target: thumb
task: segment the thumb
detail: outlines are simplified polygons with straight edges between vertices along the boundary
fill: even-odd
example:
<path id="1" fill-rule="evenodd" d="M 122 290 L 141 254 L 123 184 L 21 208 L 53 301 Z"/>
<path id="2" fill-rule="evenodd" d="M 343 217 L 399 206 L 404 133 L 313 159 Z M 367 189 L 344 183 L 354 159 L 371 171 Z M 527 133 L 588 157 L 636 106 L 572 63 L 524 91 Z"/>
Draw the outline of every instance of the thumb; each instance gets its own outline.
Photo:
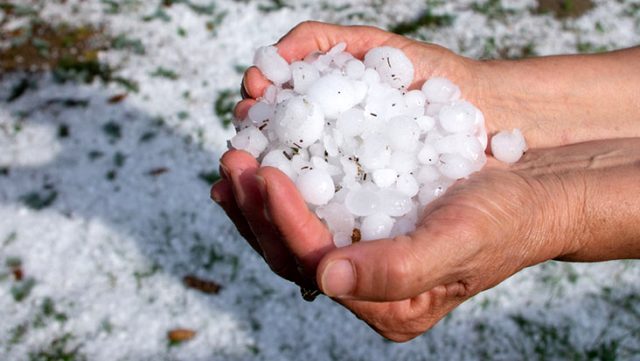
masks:
<path id="1" fill-rule="evenodd" d="M 327 254 L 320 262 L 316 276 L 318 285 L 326 295 L 338 298 L 388 302 L 412 298 L 437 286 L 457 282 L 458 276 L 448 271 L 454 269 L 455 250 L 450 240 L 435 238 L 426 228 L 420 228 L 410 235 L 368 242 L 361 242 L 347 247 L 336 249 Z"/>

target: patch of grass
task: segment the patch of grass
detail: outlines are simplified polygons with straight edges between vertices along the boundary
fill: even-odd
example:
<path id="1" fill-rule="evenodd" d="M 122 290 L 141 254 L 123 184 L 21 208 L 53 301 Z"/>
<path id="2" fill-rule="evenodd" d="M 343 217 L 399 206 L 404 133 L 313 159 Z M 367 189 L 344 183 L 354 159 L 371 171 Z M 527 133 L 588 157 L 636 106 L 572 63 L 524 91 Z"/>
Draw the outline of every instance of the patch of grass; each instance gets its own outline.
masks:
<path id="1" fill-rule="evenodd" d="M 72 346 L 70 341 L 74 338 L 70 333 L 66 333 L 61 336 L 55 338 L 50 344 L 38 351 L 32 352 L 29 353 L 29 361 L 86 361 L 88 358 L 79 352 L 80 348 L 80 345 Z"/>
<path id="2" fill-rule="evenodd" d="M 426 9 L 420 16 L 413 20 L 397 24 L 389 29 L 391 32 L 402 35 L 413 33 L 422 28 L 436 28 L 445 27 L 451 25 L 455 19 L 453 15 L 447 14 L 436 14 L 431 11 L 431 9 Z"/>
<path id="3" fill-rule="evenodd" d="M 129 37 L 125 34 L 122 34 L 115 37 L 111 40 L 111 48 L 118 50 L 129 50 L 138 55 L 144 55 L 146 52 L 144 45 L 140 39 L 134 39 Z"/>
<path id="4" fill-rule="evenodd" d="M 27 298 L 30 294 L 36 283 L 33 278 L 27 278 L 23 280 L 18 282 L 17 282 L 11 287 L 10 291 L 12 296 L 16 302 L 20 302 Z"/>
<path id="5" fill-rule="evenodd" d="M 544 14 L 547 13 L 553 14 L 557 18 L 561 19 L 568 18 L 577 18 L 594 8 L 595 5 L 592 0 L 538 0 L 538 6 L 535 12 Z"/>
<path id="6" fill-rule="evenodd" d="M 123 166 L 125 162 L 127 157 L 122 153 L 121 152 L 117 152 L 114 154 L 113 161 L 114 165 L 119 168 Z"/>
<path id="7" fill-rule="evenodd" d="M 6 100 L 8 102 L 12 102 L 18 99 L 28 91 L 26 90 L 28 90 L 34 86 L 34 85 L 28 78 L 24 77 L 17 83 L 13 86 L 12 87 L 9 95 Z"/>
<path id="8" fill-rule="evenodd" d="M 122 133 L 121 126 L 117 123 L 113 121 L 108 121 L 102 128 L 103 132 L 109 137 L 111 141 L 119 140 L 122 136 Z"/>
<path id="9" fill-rule="evenodd" d="M 471 7 L 474 11 L 485 15 L 490 19 L 503 19 L 510 15 L 515 14 L 515 11 L 511 9 L 508 9 L 502 6 L 502 0 L 488 0 L 483 2 L 477 2 L 472 4 Z"/>
<path id="10" fill-rule="evenodd" d="M 162 67 L 158 67 L 155 71 L 150 74 L 152 77 L 156 77 L 169 79 L 172 80 L 176 80 L 179 78 L 178 74 L 171 70 Z"/>
<path id="11" fill-rule="evenodd" d="M 87 155 L 89 159 L 89 160 L 93 161 L 97 159 L 101 158 L 105 155 L 104 154 L 102 151 L 96 150 L 91 150 Z"/>
<path id="12" fill-rule="evenodd" d="M 213 170 L 209 171 L 205 171 L 201 172 L 198 174 L 198 178 L 202 180 L 208 185 L 210 185 L 216 182 L 221 179 L 220 175 L 217 170 Z"/>
<path id="13" fill-rule="evenodd" d="M 34 210 L 41 210 L 50 206 L 54 203 L 58 196 L 57 191 L 49 189 L 50 190 L 44 190 L 40 192 L 36 191 L 28 193 L 20 197 L 20 201 L 30 208 Z"/>
<path id="14" fill-rule="evenodd" d="M 233 112 L 236 102 L 239 100 L 237 94 L 231 90 L 227 89 L 219 92 L 214 103 L 214 109 L 215 113 L 218 117 L 224 127 L 224 128 L 228 128 L 232 123 L 234 117 Z"/>

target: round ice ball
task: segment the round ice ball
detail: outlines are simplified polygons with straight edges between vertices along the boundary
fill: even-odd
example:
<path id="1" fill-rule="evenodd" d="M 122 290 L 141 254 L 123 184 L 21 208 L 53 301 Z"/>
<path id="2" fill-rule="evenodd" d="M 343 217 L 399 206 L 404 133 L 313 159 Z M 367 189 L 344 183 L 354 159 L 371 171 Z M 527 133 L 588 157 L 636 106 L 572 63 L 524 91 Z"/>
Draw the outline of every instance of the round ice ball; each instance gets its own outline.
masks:
<path id="1" fill-rule="evenodd" d="M 350 109 L 357 104 L 357 100 L 356 91 L 351 80 L 336 74 L 330 74 L 320 78 L 311 85 L 307 92 L 309 99 L 318 104 L 321 108 L 327 118 L 335 119 L 340 113 Z"/>
<path id="2" fill-rule="evenodd" d="M 296 186 L 307 203 L 314 205 L 325 205 L 331 200 L 335 193 L 335 186 L 331 177 L 326 171 L 316 169 L 312 169 L 298 176 L 296 182 Z"/>
<path id="3" fill-rule="evenodd" d="M 502 131 L 495 135 L 491 139 L 491 147 L 492 153 L 496 159 L 506 163 L 514 163 L 519 160 L 527 149 L 526 141 L 519 129 L 515 129 L 512 131 Z"/>
<path id="4" fill-rule="evenodd" d="M 414 196 L 418 193 L 419 189 L 419 185 L 417 181 L 413 175 L 405 173 L 406 174 L 401 174 L 398 178 L 396 182 L 396 189 L 406 195 L 410 197 Z"/>
<path id="5" fill-rule="evenodd" d="M 391 153 L 391 149 L 386 140 L 380 136 L 371 136 L 366 139 L 358 150 L 357 155 L 358 155 L 359 163 L 367 170 L 372 170 L 384 168 L 389 164 Z"/>
<path id="6" fill-rule="evenodd" d="M 360 135 L 365 127 L 365 119 L 364 114 L 362 109 L 352 108 L 340 114 L 337 119 L 336 127 L 344 136 L 349 137 L 354 137 Z"/>
<path id="7" fill-rule="evenodd" d="M 362 240 L 364 241 L 368 241 L 386 238 L 390 236 L 394 223 L 394 219 L 386 215 L 381 213 L 377 213 L 366 217 L 365 216 L 363 220 L 360 228 Z"/>
<path id="8" fill-rule="evenodd" d="M 247 151 L 249 153 L 254 157 L 259 157 L 261 153 L 265 150 L 268 144 L 268 140 L 259 129 L 254 126 L 250 126 L 238 132 L 231 140 L 230 143 L 235 149 Z"/>
<path id="9" fill-rule="evenodd" d="M 257 49 L 254 58 L 254 65 L 262 72 L 264 76 L 275 84 L 279 85 L 288 82 L 291 78 L 291 71 L 289 65 L 286 60 L 279 55 L 278 50 L 275 46 L 265 46 Z"/>
<path id="10" fill-rule="evenodd" d="M 478 109 L 470 103 L 466 101 L 459 101 L 443 106 L 439 113 L 440 124 L 445 131 L 452 133 L 472 133 L 475 129 Z"/>
<path id="11" fill-rule="evenodd" d="M 351 190 L 347 195 L 345 201 L 345 205 L 351 213 L 357 216 L 368 216 L 378 212 L 380 205 L 380 200 L 377 193 L 367 189 L 361 188 L 359 189 Z"/>
<path id="12" fill-rule="evenodd" d="M 353 59 L 346 62 L 344 69 L 346 76 L 352 79 L 360 79 L 364 76 L 365 72 L 365 67 L 364 63 L 357 59 Z"/>
<path id="13" fill-rule="evenodd" d="M 395 169 L 389 169 L 378 169 L 374 171 L 372 175 L 374 183 L 380 188 L 384 188 L 392 186 L 396 181 L 398 173 Z"/>
<path id="14" fill-rule="evenodd" d="M 255 126 L 259 126 L 263 124 L 273 118 L 274 112 L 274 106 L 265 102 L 261 101 L 256 103 L 250 108 L 248 112 L 248 116 L 251 121 Z"/>
<path id="15" fill-rule="evenodd" d="M 407 214 L 411 211 L 413 205 L 411 199 L 411 197 L 407 195 L 400 191 L 391 189 L 384 189 L 378 192 L 378 193 L 381 204 L 381 212 L 390 216 L 397 217 L 403 216 Z"/>
<path id="16" fill-rule="evenodd" d="M 422 87 L 422 91 L 425 95 L 428 102 L 433 103 L 441 103 L 451 101 L 457 99 L 460 95 L 460 91 L 459 87 L 446 78 L 440 77 L 432 77 L 425 82 Z"/>
<path id="17" fill-rule="evenodd" d="M 342 204 L 333 202 L 321 207 L 316 210 L 316 214 L 327 223 L 328 228 L 335 233 L 350 233 L 353 231 L 355 223 L 355 218 L 347 208 Z"/>
<path id="18" fill-rule="evenodd" d="M 415 120 L 410 117 L 404 116 L 400 116 L 391 119 L 388 123 L 386 131 L 387 137 L 392 148 L 396 150 L 410 152 L 416 149 L 421 132 L 419 127 Z"/>
<path id="19" fill-rule="evenodd" d="M 306 62 L 302 61 L 298 61 L 291 64 L 292 82 L 293 90 L 300 94 L 305 94 L 309 88 L 320 76 L 318 69 L 312 65 Z"/>
<path id="20" fill-rule="evenodd" d="M 471 161 L 464 157 L 458 154 L 443 154 L 440 158 L 440 164 L 439 169 L 442 174 L 448 178 L 454 180 L 458 179 L 465 178 L 471 174 L 475 170 L 473 165 Z"/>
<path id="21" fill-rule="evenodd" d="M 386 46 L 371 49 L 365 56 L 364 63 L 366 67 L 375 69 L 380 76 L 381 81 L 397 89 L 406 89 L 413 82 L 414 74 L 414 67 L 410 59 L 399 49 Z"/>
<path id="22" fill-rule="evenodd" d="M 278 169 L 288 176 L 290 179 L 295 180 L 297 176 L 292 167 L 291 162 L 283 149 L 277 149 L 269 152 L 263 157 L 261 164 L 262 167 L 274 167 Z"/>
<path id="23" fill-rule="evenodd" d="M 322 135 L 325 123 L 323 114 L 320 107 L 306 97 L 302 96 L 296 96 L 276 106 L 272 128 L 280 141 L 288 146 L 297 147 L 305 147 L 310 145 L 319 139 Z"/>

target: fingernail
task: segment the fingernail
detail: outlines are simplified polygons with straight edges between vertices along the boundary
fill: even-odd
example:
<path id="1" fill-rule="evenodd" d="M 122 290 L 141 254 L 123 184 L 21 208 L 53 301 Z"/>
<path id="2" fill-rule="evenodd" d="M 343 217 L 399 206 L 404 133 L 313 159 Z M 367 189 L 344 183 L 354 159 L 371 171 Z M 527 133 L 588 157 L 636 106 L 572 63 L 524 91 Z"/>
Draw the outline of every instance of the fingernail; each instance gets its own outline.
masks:
<path id="1" fill-rule="evenodd" d="M 271 218 L 270 214 L 268 210 L 267 202 L 268 198 L 266 181 L 262 176 L 256 175 L 255 176 L 256 184 L 259 191 L 261 195 L 263 206 L 263 214 L 266 220 L 270 222 Z"/>
<path id="2" fill-rule="evenodd" d="M 342 259 L 331 262 L 325 269 L 321 277 L 322 289 L 327 296 L 340 298 L 350 295 L 354 290 L 356 282 L 354 269 L 352 264 L 350 261 Z"/>
<path id="3" fill-rule="evenodd" d="M 218 195 L 214 190 L 210 195 L 212 200 L 217 204 L 219 205 L 221 204 L 221 200 L 220 195 Z"/>
<path id="4" fill-rule="evenodd" d="M 229 171 L 226 166 L 222 163 L 220 161 L 219 169 L 220 167 L 220 173 L 223 179 L 229 179 Z"/>
<path id="5" fill-rule="evenodd" d="M 240 180 L 241 172 L 240 170 L 235 170 L 231 172 L 231 179 L 233 184 L 234 192 L 236 199 L 238 205 L 240 206 L 244 205 L 245 193 L 242 185 Z"/>

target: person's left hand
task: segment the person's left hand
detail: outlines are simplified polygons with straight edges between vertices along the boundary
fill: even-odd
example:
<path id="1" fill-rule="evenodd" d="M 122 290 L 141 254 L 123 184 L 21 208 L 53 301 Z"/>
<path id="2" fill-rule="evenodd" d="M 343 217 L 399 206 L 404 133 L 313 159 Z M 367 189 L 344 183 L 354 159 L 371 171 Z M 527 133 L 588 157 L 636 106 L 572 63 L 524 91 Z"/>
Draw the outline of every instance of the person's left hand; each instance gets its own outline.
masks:
<path id="1" fill-rule="evenodd" d="M 511 167 L 492 162 L 483 170 L 455 184 L 440 198 L 428 206 L 416 231 L 406 236 L 360 243 L 336 250 L 327 227 L 307 208 L 291 180 L 275 168 L 259 168 L 256 160 L 243 151 L 228 151 L 220 161 L 225 178 L 212 187 L 212 198 L 221 204 L 238 228 L 276 273 L 300 284 L 315 279 L 323 292 L 346 307 L 384 336 L 394 341 L 406 341 L 424 332 L 461 303 L 480 292 L 494 286 L 525 267 L 556 258 L 575 260 L 601 260 L 639 255 L 640 250 L 627 229 L 616 226 L 594 212 L 600 208 L 615 208 L 634 215 L 633 204 L 623 208 L 625 195 L 596 187 L 610 177 L 612 190 L 633 187 L 638 171 L 634 165 L 640 156 L 640 139 L 601 141 L 529 152 L 521 162 Z M 628 219 L 619 215 L 615 219 L 631 224 Z M 599 228 L 591 227 L 594 216 Z"/>

